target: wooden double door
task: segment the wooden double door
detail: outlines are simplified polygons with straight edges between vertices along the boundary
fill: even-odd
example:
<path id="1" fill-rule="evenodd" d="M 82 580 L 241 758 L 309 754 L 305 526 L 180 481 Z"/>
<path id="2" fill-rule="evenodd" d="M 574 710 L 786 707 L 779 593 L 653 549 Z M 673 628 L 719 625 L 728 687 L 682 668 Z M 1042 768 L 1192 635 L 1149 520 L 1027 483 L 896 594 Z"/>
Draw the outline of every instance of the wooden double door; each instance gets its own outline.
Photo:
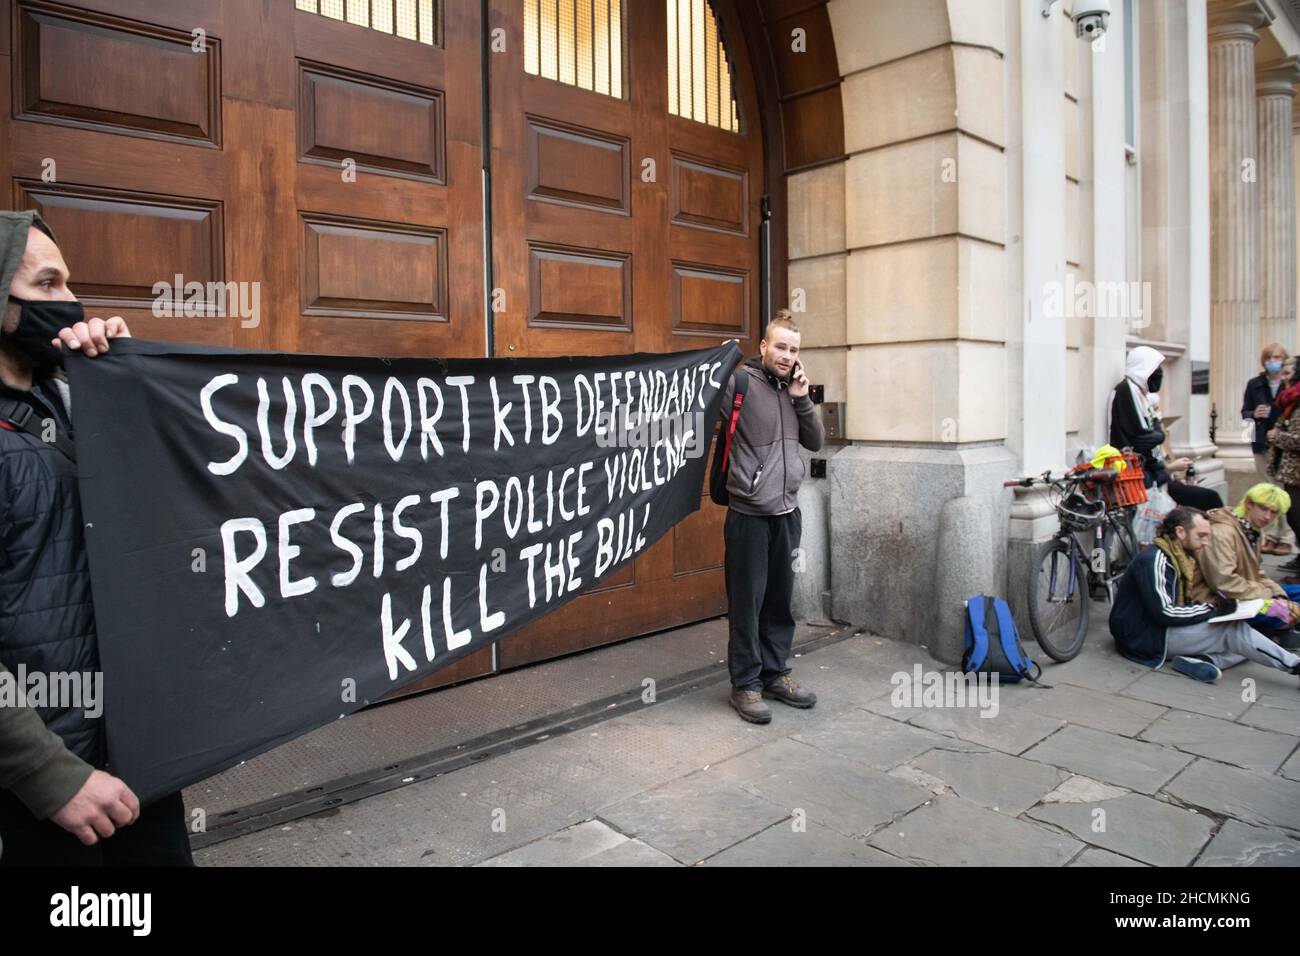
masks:
<path id="1" fill-rule="evenodd" d="M 693 349 L 737 336 L 751 352 L 759 334 L 762 133 L 751 66 L 733 0 L 490 0 L 485 23 L 478 0 L 151 0 L 0 0 L 0 81 L 10 108 L 0 121 L 0 157 L 7 157 L 10 209 L 38 208 L 59 237 L 77 294 L 96 313 L 122 314 L 139 337 L 328 354 L 524 357 Z M 526 629 L 419 685 L 434 686 L 723 613 L 722 512 L 705 499 L 702 508 L 623 570 Z M 161 314 L 159 292 L 192 283 L 228 292 L 221 315 Z"/>

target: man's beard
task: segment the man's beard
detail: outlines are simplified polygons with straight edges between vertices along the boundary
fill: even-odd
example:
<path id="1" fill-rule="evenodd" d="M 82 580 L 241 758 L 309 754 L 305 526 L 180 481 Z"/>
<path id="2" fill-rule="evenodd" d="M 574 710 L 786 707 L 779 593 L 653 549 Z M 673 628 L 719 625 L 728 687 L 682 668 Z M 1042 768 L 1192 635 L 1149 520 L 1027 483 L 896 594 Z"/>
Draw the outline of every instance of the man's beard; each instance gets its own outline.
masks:
<path id="1" fill-rule="evenodd" d="M 0 321 L 0 333 L 9 334 L 17 329 L 21 315 L 21 306 L 11 301 L 7 301 L 6 303 L 2 321 Z"/>
<path id="2" fill-rule="evenodd" d="M 0 353 L 8 364 L 18 369 L 26 371 L 35 367 L 33 360 L 23 351 L 15 347 L 8 341 L 7 336 L 17 329 L 21 314 L 21 306 L 12 302 L 7 302 L 3 314 L 3 318 L 0 322 Z"/>

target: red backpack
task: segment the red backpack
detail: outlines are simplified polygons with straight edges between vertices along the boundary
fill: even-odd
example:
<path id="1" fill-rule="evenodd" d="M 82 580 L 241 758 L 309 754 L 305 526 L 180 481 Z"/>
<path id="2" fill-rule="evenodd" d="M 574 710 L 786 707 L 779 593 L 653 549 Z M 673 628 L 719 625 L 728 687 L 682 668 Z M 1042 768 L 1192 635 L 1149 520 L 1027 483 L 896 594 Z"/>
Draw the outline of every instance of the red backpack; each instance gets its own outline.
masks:
<path id="1" fill-rule="evenodd" d="M 728 505 L 729 499 L 727 488 L 729 453 L 749 383 L 749 375 L 741 368 L 734 373 L 735 391 L 729 422 L 718 430 L 709 479 L 709 491 L 711 500 L 715 503 L 724 506 Z"/>

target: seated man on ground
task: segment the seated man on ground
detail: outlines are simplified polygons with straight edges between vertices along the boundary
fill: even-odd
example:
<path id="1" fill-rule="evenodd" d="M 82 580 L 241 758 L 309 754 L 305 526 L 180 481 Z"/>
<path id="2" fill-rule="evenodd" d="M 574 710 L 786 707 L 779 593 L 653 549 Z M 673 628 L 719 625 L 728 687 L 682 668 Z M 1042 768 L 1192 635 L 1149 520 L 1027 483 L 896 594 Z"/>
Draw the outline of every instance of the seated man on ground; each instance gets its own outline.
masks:
<path id="1" fill-rule="evenodd" d="M 1197 571 L 1192 580 L 1188 595 L 1193 602 L 1211 603 L 1216 594 L 1239 601 L 1261 599 L 1267 603 L 1250 624 L 1290 650 L 1300 646 L 1300 637 L 1290 629 L 1300 620 L 1300 607 L 1295 602 L 1300 595 L 1300 585 L 1281 585 L 1263 571 L 1260 561 L 1263 530 L 1291 507 L 1291 498 L 1284 489 L 1269 483 L 1258 483 L 1249 489 L 1235 509 L 1216 508 L 1206 514 L 1211 526 L 1211 538 L 1205 549 L 1196 558 Z"/>
<path id="2" fill-rule="evenodd" d="M 1218 679 L 1223 669 L 1248 659 L 1300 676 L 1300 658 L 1251 628 L 1246 621 L 1211 622 L 1211 618 L 1236 611 L 1236 599 L 1217 596 L 1210 602 L 1193 602 L 1189 593 L 1197 571 L 1197 558 L 1211 540 L 1211 525 L 1204 512 L 1182 505 L 1169 512 L 1161 526 L 1153 547 L 1142 550 L 1127 568 L 1117 588 L 1108 623 L 1119 654 L 1146 667 L 1159 668 L 1169 659 L 1173 669 L 1186 676 L 1209 683 Z"/>

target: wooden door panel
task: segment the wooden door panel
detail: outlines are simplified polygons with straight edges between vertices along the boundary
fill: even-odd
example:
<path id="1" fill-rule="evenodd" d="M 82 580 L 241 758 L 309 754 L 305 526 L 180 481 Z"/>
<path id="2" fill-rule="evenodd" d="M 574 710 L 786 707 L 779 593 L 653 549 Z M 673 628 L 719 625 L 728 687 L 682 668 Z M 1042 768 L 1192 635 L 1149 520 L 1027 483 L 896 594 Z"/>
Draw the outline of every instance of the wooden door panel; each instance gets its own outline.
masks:
<path id="1" fill-rule="evenodd" d="M 618 99 L 524 72 L 521 3 L 495 0 L 489 26 L 506 29 L 506 52 L 491 57 L 494 275 L 509 307 L 495 318 L 498 355 L 614 354 L 701 348 L 738 336 L 751 348 L 757 317 L 759 183 L 763 181 L 760 134 L 738 135 L 668 115 L 664 0 L 625 3 L 626 98 Z M 505 668 L 722 613 L 727 605 L 721 571 L 723 510 L 713 505 L 701 491 L 703 507 L 621 571 L 620 585 L 585 593 L 499 645 L 498 663 Z"/>
<path id="2" fill-rule="evenodd" d="M 641 226 L 629 216 L 619 215 L 612 211 L 584 209 L 573 204 L 538 201 L 534 199 L 528 203 L 529 240 L 567 243 L 631 255 Z M 586 177 L 576 177 L 580 183 L 586 181 Z"/>
<path id="3" fill-rule="evenodd" d="M 543 117 L 529 116 L 526 121 L 526 197 L 531 200 L 628 216 L 630 212 L 630 141 L 626 136 Z"/>
<path id="4" fill-rule="evenodd" d="M 751 324 L 750 317 L 754 307 L 749 270 L 694 262 L 675 260 L 672 264 L 670 295 L 670 318 L 673 336 L 697 336 L 711 340 L 719 338 L 749 338 Z M 680 345 L 677 347 L 700 347 L 696 345 Z"/>
<path id="5" fill-rule="evenodd" d="M 288 348 L 349 354 L 474 356 L 483 354 L 481 192 L 474 155 L 464 148 L 450 149 L 449 134 L 461 145 L 480 142 L 476 113 L 462 106 L 482 102 L 476 69 L 461 72 L 477 59 L 477 21 L 460 17 L 446 32 L 446 49 L 295 10 L 296 126 L 295 153 L 299 298 L 292 327 L 280 330 Z M 462 107 L 448 115 L 453 101 Z"/>
<path id="6" fill-rule="evenodd" d="M 212 38 L 197 54 L 192 48 L 192 33 L 46 3 L 20 2 L 17 8 L 14 73 L 17 79 L 13 108 L 18 119 L 121 131 L 137 135 L 217 146 L 221 144 L 220 41 Z"/>
<path id="7" fill-rule="evenodd" d="M 428 189 L 424 183 L 393 178 L 385 181 L 383 189 L 340 190 L 341 165 L 330 167 L 303 162 L 298 164 L 297 196 L 300 208 L 306 211 L 329 210 L 337 214 L 363 220 L 418 223 L 446 223 L 456 206 L 445 190 Z"/>
<path id="8" fill-rule="evenodd" d="M 721 232 L 730 235 L 744 237 L 750 235 L 749 176 L 747 169 L 674 150 L 672 154 L 670 210 L 673 224 Z"/>
<path id="9" fill-rule="evenodd" d="M 56 182 L 71 182 L 167 195 L 185 195 L 195 198 L 224 199 L 226 156 L 221 150 L 185 148 L 183 163 L 177 161 L 177 149 L 172 144 L 97 130 L 24 122 L 2 122 L 6 128 L 15 127 L 20 134 L 13 137 L 12 148 L 6 153 L 10 175 L 41 181 L 48 159 L 55 160 Z"/>
<path id="10" fill-rule="evenodd" d="M 299 58 L 299 159 L 338 170 L 344 161 L 351 160 L 359 171 L 445 185 L 444 94 L 435 86 L 410 84 Z"/>

